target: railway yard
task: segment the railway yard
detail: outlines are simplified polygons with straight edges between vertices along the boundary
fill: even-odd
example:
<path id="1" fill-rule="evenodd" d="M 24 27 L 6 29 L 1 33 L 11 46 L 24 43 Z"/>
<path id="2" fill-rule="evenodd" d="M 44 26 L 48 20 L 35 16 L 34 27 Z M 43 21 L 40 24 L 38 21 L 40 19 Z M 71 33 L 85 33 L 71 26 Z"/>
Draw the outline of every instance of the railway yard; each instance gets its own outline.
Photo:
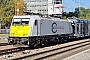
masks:
<path id="1" fill-rule="evenodd" d="M 13 16 L 13 18 L 11 22 L 10 29 L 10 31 L 8 39 L 8 44 L 10 44 L 14 46 L 18 46 L 15 48 L 13 48 L 1 50 L 1 60 L 5 59 L 8 60 L 6 59 L 13 60 L 55 60 L 53 59 L 57 60 L 61 60 L 65 59 L 64 60 L 69 57 L 73 55 L 88 49 L 90 48 L 90 38 L 89 40 L 90 32 L 90 21 L 88 20 L 83 20 L 78 18 L 74 18 L 72 17 L 67 19 L 67 21 L 63 19 L 58 18 L 50 16 L 51 17 L 43 20 L 42 18 L 44 17 L 37 15 L 23 15 L 21 16 Z M 70 59 L 72 60 L 74 58 Z M 25 46 L 27 47 L 24 47 Z"/>
<path id="2" fill-rule="evenodd" d="M 0 47 L 0 60 L 8 60 L 6 59 L 13 60 L 20 60 L 18 59 L 23 60 L 86 60 L 84 59 L 89 60 L 90 56 L 89 55 L 90 49 L 89 51 L 90 45 L 90 39 L 86 38 L 88 39 L 83 39 L 70 42 L 66 43 L 55 44 L 53 45 L 41 47 L 33 48 L 25 47 L 19 48 L 15 47 L 12 45 L 4 45 L 6 46 L 2 45 Z M 86 52 L 83 52 L 84 51 Z"/>
<path id="3" fill-rule="evenodd" d="M 1 15 L 0 16 L 0 60 L 90 60 L 90 8 L 86 8 L 80 5 L 88 6 L 87 5 L 89 4 L 85 5 L 79 0 L 79 2 L 76 1 L 78 4 L 74 4 L 72 0 L 70 0 L 70 3 L 72 4 L 69 4 L 71 8 L 71 5 L 74 5 L 74 10 L 69 12 L 68 11 L 64 11 L 64 8 L 67 8 L 68 6 L 65 7 L 63 4 L 64 1 L 62 0 L 25 0 L 1 0 L 0 2 L 0 6 L 1 10 L 0 11 Z M 77 5 L 79 4 L 79 8 Z M 70 9 L 69 7 L 67 10 Z M 65 1 L 69 2 L 67 0 Z M 65 4 L 67 4 L 66 2 Z"/>
<path id="4" fill-rule="evenodd" d="M 45 20 L 42 20 L 40 16 L 36 15 L 26 15 L 24 16 L 14 16 L 11 23 L 9 35 L 3 36 L 2 34 L 0 37 L 0 60 L 8 60 L 6 59 L 11 60 L 73 60 L 73 59 L 85 60 L 87 57 L 83 57 L 83 59 L 81 58 L 79 57 L 74 57 L 74 55 L 84 51 L 90 49 L 90 21 L 86 20 L 81 20 L 72 18 L 68 18 L 67 21 L 65 21 L 62 19 L 55 18 L 51 17 L 49 20 L 49 18 Z M 83 56 L 87 56 L 85 54 L 89 52 L 84 53 L 83 53 L 80 55 L 82 58 L 82 55 L 83 54 Z M 5 46 L 4 44 L 5 42 Z M 88 53 L 87 55 L 89 55 Z"/>

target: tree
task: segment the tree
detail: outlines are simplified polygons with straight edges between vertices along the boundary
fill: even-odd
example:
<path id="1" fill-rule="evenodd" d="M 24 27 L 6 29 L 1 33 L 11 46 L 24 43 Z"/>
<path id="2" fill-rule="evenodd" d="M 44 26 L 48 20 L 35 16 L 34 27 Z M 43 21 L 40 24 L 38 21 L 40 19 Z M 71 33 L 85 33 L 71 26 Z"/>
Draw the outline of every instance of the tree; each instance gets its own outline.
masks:
<path id="1" fill-rule="evenodd" d="M 0 0 L 0 21 L 6 24 L 10 23 L 11 18 L 14 16 L 14 0 Z M 22 1 L 23 5 L 23 12 L 26 8 L 26 4 L 23 2 Z"/>
<path id="2" fill-rule="evenodd" d="M 83 19 L 89 19 L 87 18 L 86 17 L 86 16 L 89 12 L 90 10 L 88 9 L 86 9 L 82 7 L 80 9 L 80 18 Z"/>
<path id="3" fill-rule="evenodd" d="M 90 9 L 89 11 L 86 15 L 86 17 L 89 21 L 90 19 Z"/>
<path id="4" fill-rule="evenodd" d="M 0 21 L 2 21 L 4 23 L 10 22 L 10 20 L 14 15 L 14 4 L 13 0 L 1 0 L 2 3 L 0 3 L 0 9 L 1 7 L 0 12 L 1 15 L 0 16 Z"/>
<path id="5" fill-rule="evenodd" d="M 66 20 L 67 19 L 66 16 L 63 16 L 63 19 Z"/>
<path id="6" fill-rule="evenodd" d="M 80 7 L 80 11 L 79 12 L 79 7 L 74 9 L 76 10 L 73 12 L 68 12 L 70 13 L 65 12 L 64 11 L 63 16 L 70 17 L 74 17 L 83 19 L 87 19 L 90 20 L 90 9 L 87 9 L 83 7 Z"/>

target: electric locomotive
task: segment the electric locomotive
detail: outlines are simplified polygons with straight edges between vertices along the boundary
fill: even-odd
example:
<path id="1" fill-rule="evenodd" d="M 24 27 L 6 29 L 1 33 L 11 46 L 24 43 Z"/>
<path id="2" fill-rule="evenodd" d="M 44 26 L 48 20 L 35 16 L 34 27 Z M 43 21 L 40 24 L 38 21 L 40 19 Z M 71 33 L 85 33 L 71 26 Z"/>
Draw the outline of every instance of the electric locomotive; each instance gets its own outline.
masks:
<path id="1" fill-rule="evenodd" d="M 73 30 L 71 22 L 66 21 L 62 19 L 56 18 L 51 17 L 46 19 L 44 17 L 43 20 L 40 16 L 36 15 L 28 15 L 24 16 L 14 16 L 11 23 L 10 30 L 10 35 L 8 40 L 9 42 L 9 44 L 18 45 L 16 44 L 21 45 L 26 45 L 32 47 L 39 45 L 43 45 L 47 44 L 51 42 L 61 42 L 66 41 L 72 37 L 73 35 Z"/>

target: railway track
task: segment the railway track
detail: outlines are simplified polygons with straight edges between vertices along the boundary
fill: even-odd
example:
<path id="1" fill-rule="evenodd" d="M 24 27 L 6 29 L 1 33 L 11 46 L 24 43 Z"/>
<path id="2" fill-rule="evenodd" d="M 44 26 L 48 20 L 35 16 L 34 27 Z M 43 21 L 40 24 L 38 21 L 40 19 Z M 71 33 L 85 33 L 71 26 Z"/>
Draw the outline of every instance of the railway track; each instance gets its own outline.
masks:
<path id="1" fill-rule="evenodd" d="M 0 50 L 0 56 L 3 55 L 4 55 L 16 52 L 23 51 L 23 49 L 17 48 L 12 48 L 10 49 Z"/>
<path id="2" fill-rule="evenodd" d="M 90 43 L 89 39 L 85 39 L 85 40 L 76 41 L 67 43 L 54 46 L 37 49 L 39 50 L 36 49 L 36 50 L 34 48 L 33 53 L 30 49 L 30 53 L 26 54 L 24 54 L 16 55 L 8 59 L 15 60 L 20 60 L 18 59 L 22 60 L 24 59 L 25 60 L 31 59 L 32 60 L 45 60 L 43 59 L 49 60 L 47 59 L 56 55 L 64 53 L 68 51 L 80 48 L 85 46 L 89 46 L 90 44 Z M 37 53 L 36 51 L 37 50 Z"/>
<path id="3" fill-rule="evenodd" d="M 0 46 L 6 46 L 11 44 L 5 43 L 1 43 Z"/>

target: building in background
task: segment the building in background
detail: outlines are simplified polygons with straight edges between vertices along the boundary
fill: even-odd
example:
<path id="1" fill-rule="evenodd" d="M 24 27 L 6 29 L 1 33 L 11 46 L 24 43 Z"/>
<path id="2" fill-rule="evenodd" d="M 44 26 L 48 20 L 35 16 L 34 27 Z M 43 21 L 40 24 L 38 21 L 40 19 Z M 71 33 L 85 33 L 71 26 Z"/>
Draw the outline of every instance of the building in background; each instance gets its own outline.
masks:
<path id="1" fill-rule="evenodd" d="M 53 15 L 57 15 L 61 16 L 62 14 L 62 0 L 22 0 L 25 1 L 23 2 L 27 4 L 27 11 L 25 12 L 30 12 L 42 14 Z"/>

